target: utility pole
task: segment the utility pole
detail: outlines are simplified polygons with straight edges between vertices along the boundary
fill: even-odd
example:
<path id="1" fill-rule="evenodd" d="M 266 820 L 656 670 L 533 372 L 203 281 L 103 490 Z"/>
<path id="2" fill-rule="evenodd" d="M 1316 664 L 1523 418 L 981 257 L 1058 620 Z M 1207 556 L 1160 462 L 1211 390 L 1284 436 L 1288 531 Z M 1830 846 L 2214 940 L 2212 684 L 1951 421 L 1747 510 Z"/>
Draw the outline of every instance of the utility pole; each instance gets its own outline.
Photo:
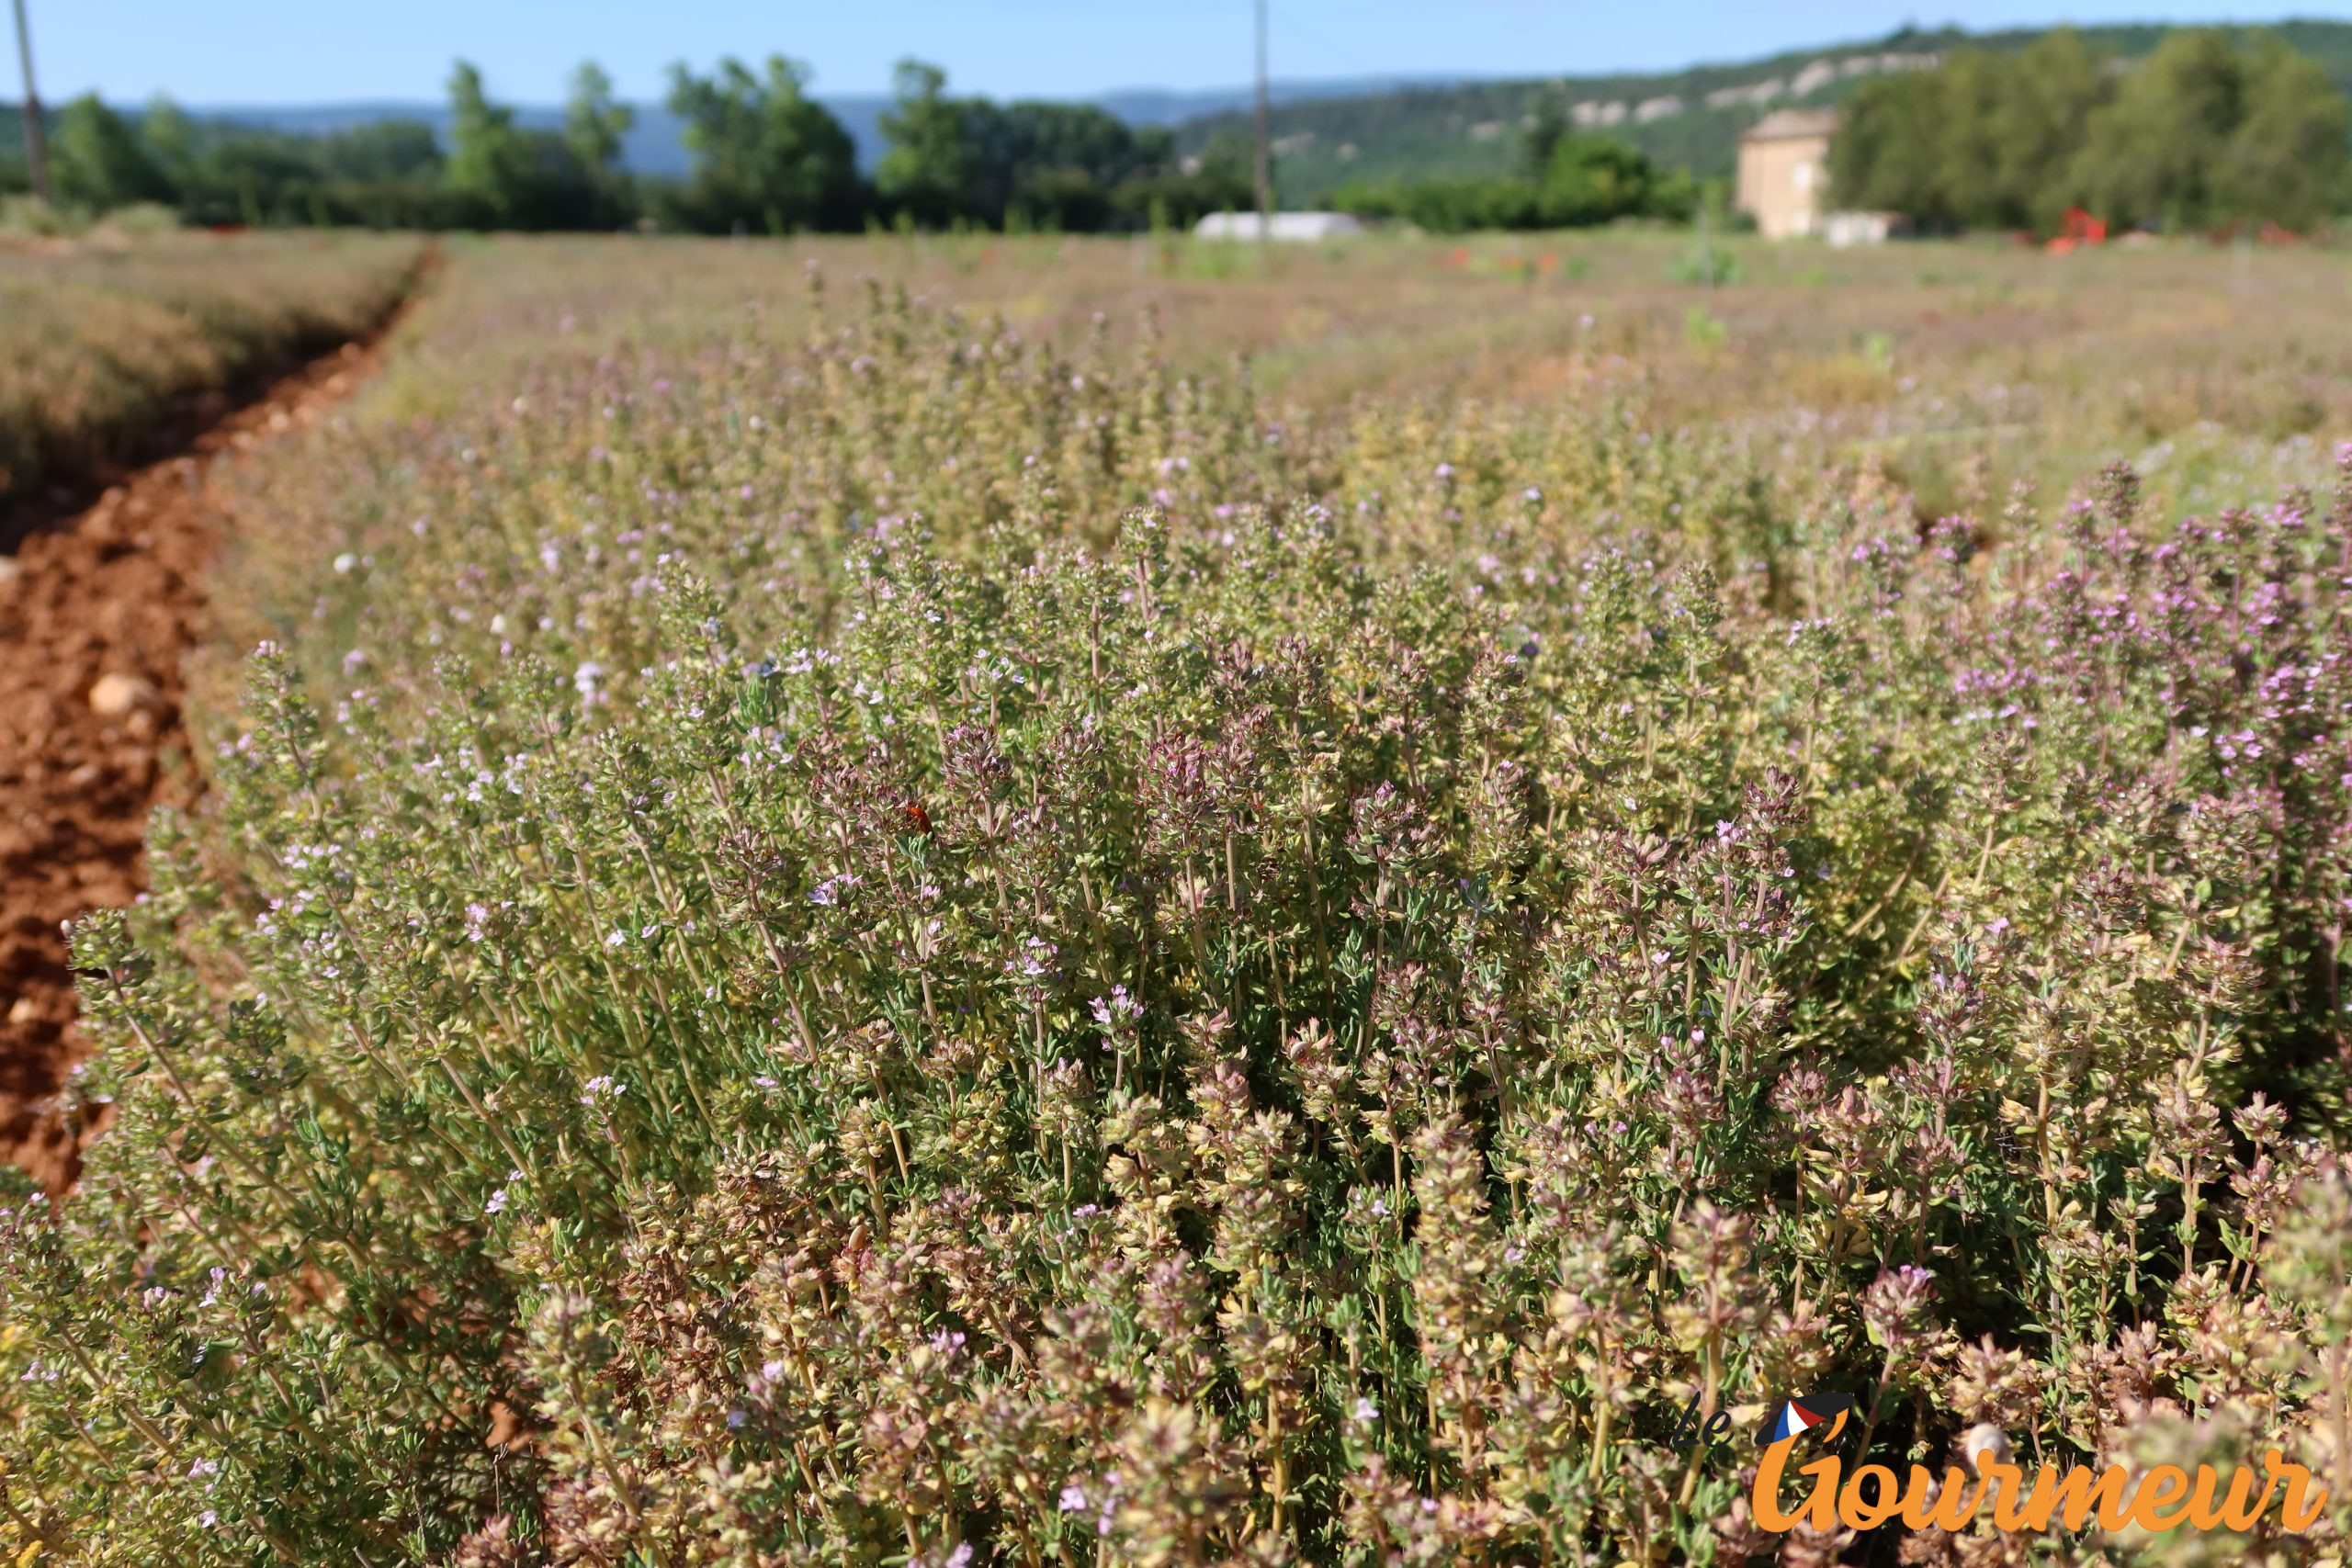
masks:
<path id="1" fill-rule="evenodd" d="M 14 0 L 15 23 L 24 81 L 23 108 L 28 171 L 32 195 L 46 203 L 50 198 L 41 115 L 37 91 L 26 0 Z"/>
<path id="2" fill-rule="evenodd" d="M 1259 223 L 1259 238 L 1262 241 L 1270 240 L 1272 203 L 1270 136 L 1270 107 L 1268 80 L 1267 0 L 1255 0 L 1256 46 L 1255 122 L 1255 189 Z M 17 0 L 21 11 L 22 0 Z"/>

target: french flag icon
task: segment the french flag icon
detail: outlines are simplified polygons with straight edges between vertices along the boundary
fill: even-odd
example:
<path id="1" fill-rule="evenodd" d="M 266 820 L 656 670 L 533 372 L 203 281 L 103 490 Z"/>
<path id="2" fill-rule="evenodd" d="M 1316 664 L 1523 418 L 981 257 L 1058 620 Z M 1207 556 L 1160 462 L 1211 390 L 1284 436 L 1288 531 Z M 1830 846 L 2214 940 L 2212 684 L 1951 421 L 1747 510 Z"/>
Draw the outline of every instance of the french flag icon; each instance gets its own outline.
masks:
<path id="1" fill-rule="evenodd" d="M 1851 1409 L 1853 1402 L 1849 1394 L 1822 1392 L 1781 1402 L 1758 1437 L 1759 1447 L 1799 1437 L 1807 1431 L 1834 1420 L 1838 1414 Z"/>

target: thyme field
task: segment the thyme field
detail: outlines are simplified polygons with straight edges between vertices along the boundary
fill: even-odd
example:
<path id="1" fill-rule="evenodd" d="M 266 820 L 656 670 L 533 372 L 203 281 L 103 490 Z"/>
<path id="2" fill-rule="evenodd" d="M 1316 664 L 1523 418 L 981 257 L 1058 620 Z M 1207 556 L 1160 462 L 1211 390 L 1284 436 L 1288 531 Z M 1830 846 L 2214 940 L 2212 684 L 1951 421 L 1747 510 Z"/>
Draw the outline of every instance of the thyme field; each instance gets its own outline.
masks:
<path id="1" fill-rule="evenodd" d="M 75 926 L 85 1024 L 103 1043 L 71 1090 L 89 1139 L 77 1189 L 6 1201 L 0 1534 L 20 1562 L 501 1565 L 2341 1562 L 2352 1513 L 2352 1122 L 2339 953 L 2352 868 L 2352 463 L 2344 256 L 2324 252 L 1730 249 L 1738 282 L 1676 284 L 1682 243 L 1634 237 L 1287 253 L 1050 241 L 462 243 L 348 416 L 261 457 L 214 592 L 221 646 L 193 675 L 209 793 L 150 828 L 147 897 Z M 2226 1467 L 2278 1450 L 2333 1489 L 2313 1528 L 2026 1537 L 1905 1526 L 1766 1536 L 1747 1514 L 1753 1429 L 1780 1398 L 1849 1391 L 1873 1458 L 1938 1472 L 1987 1423 L 2020 1458 Z M 1736 1422 L 1721 1453 L 1666 1441 L 1692 1404 Z"/>
<path id="2" fill-rule="evenodd" d="M 216 399 L 380 322 L 406 289 L 421 256 L 418 243 L 407 237 L 152 236 L 81 241 L 0 241 L 0 503 L 27 502 L 50 483 L 77 485 L 109 477 L 157 433 L 208 395 Z"/>

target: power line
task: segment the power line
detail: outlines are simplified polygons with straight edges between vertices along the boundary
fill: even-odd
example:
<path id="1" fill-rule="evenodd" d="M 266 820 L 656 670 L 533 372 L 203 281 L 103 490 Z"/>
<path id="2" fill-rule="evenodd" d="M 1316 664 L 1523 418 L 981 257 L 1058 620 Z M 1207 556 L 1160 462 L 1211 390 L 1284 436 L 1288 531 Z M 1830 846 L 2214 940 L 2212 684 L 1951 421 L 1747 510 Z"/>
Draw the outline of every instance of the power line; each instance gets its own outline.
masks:
<path id="1" fill-rule="evenodd" d="M 1295 37 L 1303 39 L 1334 59 L 1345 73 L 1369 79 L 1399 76 L 1400 73 L 1375 66 L 1320 31 L 1307 27 L 1299 20 L 1297 7 L 1286 13 L 1284 25 L 1286 39 Z"/>
<path id="2" fill-rule="evenodd" d="M 1255 176 L 1260 240 L 1269 239 L 1272 199 L 1271 164 L 1266 0 L 1254 0 L 1256 34 L 1255 122 L 1256 142 Z"/>
<path id="3" fill-rule="evenodd" d="M 14 0 L 15 22 L 25 88 L 23 107 L 29 179 L 33 196 L 46 203 L 50 198 L 41 115 L 36 85 L 26 0 Z"/>

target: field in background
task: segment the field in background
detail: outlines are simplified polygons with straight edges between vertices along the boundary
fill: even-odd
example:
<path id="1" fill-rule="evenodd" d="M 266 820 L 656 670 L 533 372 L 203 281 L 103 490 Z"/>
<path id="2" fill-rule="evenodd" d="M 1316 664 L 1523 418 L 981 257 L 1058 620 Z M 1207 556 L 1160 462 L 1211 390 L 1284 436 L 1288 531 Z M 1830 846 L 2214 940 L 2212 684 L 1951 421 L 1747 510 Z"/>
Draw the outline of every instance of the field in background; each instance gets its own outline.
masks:
<path id="1" fill-rule="evenodd" d="M 708 332 L 714 310 L 796 311 L 806 264 L 820 260 L 839 282 L 869 276 L 1003 318 L 1032 335 L 1079 333 L 1102 313 L 1114 340 L 1131 338 L 1147 306 L 1159 314 L 1172 362 L 1196 369 L 1241 354 L 1270 399 L 1326 414 L 1359 400 L 1623 400 L 1654 423 L 1704 423 L 1838 461 L 1875 461 L 1934 508 L 2020 477 L 2061 487 L 2114 455 L 2132 457 L 2155 491 L 2192 506 L 2309 471 L 2318 435 L 2352 427 L 2352 256 L 2315 246 L 2233 250 L 2193 243 L 2061 256 L 1991 242 L 1916 243 L 1839 251 L 1730 239 L 1712 247 L 1722 286 L 1696 286 L 1699 251 L 1686 234 L 1622 231 L 1440 242 L 1389 237 L 1272 251 L 1188 241 L 974 237 L 733 243 L 599 238 L 451 242 L 471 258 L 441 309 L 464 311 L 517 360 L 616 337 L 650 346 Z M 0 498 L 102 469 L 186 401 L 345 338 L 383 313 L 414 268 L 416 243 L 401 237 L 173 236 L 97 245 L 0 247 Z M 460 384 L 413 394 L 445 408 Z"/>
<path id="2" fill-rule="evenodd" d="M 418 241 L 405 237 L 295 235 L 162 235 L 102 242 L 0 241 L 0 504 L 38 496 L 47 484 L 80 484 L 102 477 L 149 446 L 162 426 L 218 413 L 220 394 L 350 339 L 382 318 L 408 287 L 420 254 Z"/>
<path id="3" fill-rule="evenodd" d="M 1484 238 L 1459 244 L 1387 237 L 1272 251 L 1195 242 L 977 238 L 734 243 L 575 240 L 478 242 L 443 310 L 464 311 L 518 358 L 618 337 L 650 346 L 707 331 L 714 311 L 797 311 L 805 264 L 820 259 L 837 286 L 866 276 L 1003 318 L 1034 337 L 1080 333 L 1101 313 L 1114 340 L 1130 339 L 1147 305 L 1158 313 L 1172 362 L 1198 369 L 1246 353 L 1259 390 L 1272 400 L 1326 414 L 1363 400 L 1514 405 L 1623 400 L 1648 423 L 1703 423 L 1818 461 L 1875 462 L 1936 510 L 1976 489 L 2030 478 L 2054 495 L 2115 457 L 2135 460 L 2154 494 L 2197 508 L 2320 471 L 2322 436 L 2352 428 L 2352 254 L 2310 247 L 2237 250 L 2188 243 L 2058 256 L 1998 243 L 1925 243 L 1838 251 L 1736 239 L 1713 247 L 1733 281 L 1713 288 L 1676 280 L 1698 270 L 1688 235 L 1639 232 Z M 456 389 L 447 382 L 426 396 L 444 406 Z"/>

